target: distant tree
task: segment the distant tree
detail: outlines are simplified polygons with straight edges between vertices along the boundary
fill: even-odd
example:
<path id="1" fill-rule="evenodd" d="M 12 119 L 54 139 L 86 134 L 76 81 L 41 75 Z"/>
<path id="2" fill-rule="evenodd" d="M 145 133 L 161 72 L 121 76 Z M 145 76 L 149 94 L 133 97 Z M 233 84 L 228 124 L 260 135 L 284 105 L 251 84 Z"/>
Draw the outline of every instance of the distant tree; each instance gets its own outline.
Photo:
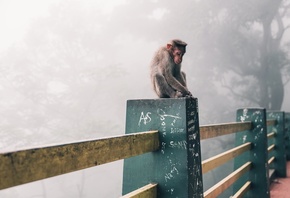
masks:
<path id="1" fill-rule="evenodd" d="M 208 22 L 199 26 L 204 34 L 201 34 L 204 46 L 207 55 L 202 57 L 210 60 L 208 64 L 214 64 L 215 67 L 214 72 L 217 79 L 221 81 L 224 87 L 228 88 L 235 98 L 249 101 L 247 105 L 258 105 L 267 109 L 280 110 L 283 102 L 284 94 L 284 85 L 289 82 L 290 67 L 289 52 L 290 42 L 282 39 L 289 28 L 290 10 L 290 2 L 285 0 L 262 0 L 228 1 L 226 0 L 217 2 L 210 0 L 201 2 L 202 10 L 206 9 L 205 16 L 203 20 Z"/>
<path id="2" fill-rule="evenodd" d="M 3 118 L 0 122 L 0 127 L 4 133 L 0 134 L 7 144 L 15 147 L 28 144 L 40 144 L 47 141 L 53 142 L 58 141 L 69 141 L 77 138 L 81 139 L 91 136 L 104 136 L 116 132 L 120 126 L 118 122 L 112 123 L 110 113 L 106 105 L 113 107 L 115 97 L 111 97 L 110 91 L 120 89 L 121 83 L 114 83 L 120 78 L 127 75 L 125 69 L 120 67 L 118 62 L 105 62 L 110 54 L 113 58 L 113 53 L 109 53 L 113 47 L 102 47 L 111 43 L 107 40 L 100 38 L 98 30 L 98 21 L 102 20 L 100 14 L 93 9 L 86 10 L 86 5 L 80 1 L 64 1 L 49 11 L 50 15 L 38 19 L 33 22 L 22 42 L 16 44 L 0 55 L 0 71 L 1 93 L 0 112 Z M 21 138 L 17 146 L 14 138 L 18 136 L 23 136 L 31 138 Z M 106 128 L 108 132 L 101 134 Z"/>
<path id="3" fill-rule="evenodd" d="M 193 93 L 197 93 L 197 96 L 202 96 L 203 101 L 207 100 L 205 97 L 207 93 L 198 87 L 206 81 L 214 92 L 220 92 L 216 88 L 216 81 L 229 91 L 227 99 L 231 98 L 237 100 L 236 104 L 250 106 L 254 105 L 271 109 L 280 110 L 283 102 L 285 84 L 289 82 L 290 77 L 289 52 L 290 41 L 285 36 L 289 27 L 290 11 L 290 6 L 288 0 L 247 0 L 243 1 L 235 0 L 223 0 L 219 1 L 211 0 L 196 1 L 170 2 L 162 1 L 132 1 L 129 6 L 119 6 L 113 14 L 112 20 L 108 21 L 111 24 L 118 24 L 117 28 L 119 33 L 139 35 L 149 41 L 163 41 L 167 38 L 175 37 L 179 37 L 185 40 L 189 43 L 188 55 L 186 57 L 191 67 L 187 68 L 188 74 L 189 86 L 193 87 Z M 125 15 L 122 13 L 130 13 L 130 15 Z M 111 29 L 116 26 L 110 25 Z M 175 12 L 178 10 L 182 10 L 182 12 Z"/>

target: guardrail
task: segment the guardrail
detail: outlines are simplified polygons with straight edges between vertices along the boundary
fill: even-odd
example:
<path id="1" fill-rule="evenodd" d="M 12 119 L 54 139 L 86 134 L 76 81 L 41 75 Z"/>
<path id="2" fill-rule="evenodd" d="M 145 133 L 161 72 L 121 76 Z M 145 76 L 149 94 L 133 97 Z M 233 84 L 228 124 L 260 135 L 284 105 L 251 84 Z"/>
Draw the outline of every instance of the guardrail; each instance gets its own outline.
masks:
<path id="1" fill-rule="evenodd" d="M 203 126 L 199 126 L 198 106 L 197 99 L 187 98 L 179 99 L 130 100 L 127 104 L 126 135 L 101 139 L 23 150 L 0 154 L 0 189 L 3 189 L 99 165 L 117 160 L 124 159 L 123 184 L 123 198 L 134 197 L 217 197 L 232 185 L 233 197 L 253 197 L 257 194 L 262 197 L 270 197 L 269 188 L 271 177 L 286 177 L 286 160 L 290 158 L 289 122 L 290 114 L 282 112 L 268 112 L 264 109 L 241 109 L 237 111 L 237 122 Z M 202 161 L 200 149 L 201 141 L 207 139 L 230 134 L 235 134 L 237 144 L 234 148 Z M 219 182 L 204 192 L 203 187 L 203 175 L 231 160 L 234 160 L 234 171 Z"/>

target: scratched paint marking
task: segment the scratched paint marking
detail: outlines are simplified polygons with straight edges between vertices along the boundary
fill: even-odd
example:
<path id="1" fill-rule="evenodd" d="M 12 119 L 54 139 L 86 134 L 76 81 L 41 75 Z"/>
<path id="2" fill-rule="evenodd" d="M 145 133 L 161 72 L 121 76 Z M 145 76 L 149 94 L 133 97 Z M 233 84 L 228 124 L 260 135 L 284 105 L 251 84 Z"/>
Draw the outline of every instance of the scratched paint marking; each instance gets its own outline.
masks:
<path id="1" fill-rule="evenodd" d="M 166 182 L 171 179 L 175 177 L 174 176 L 179 174 L 179 173 L 178 169 L 174 166 L 173 165 L 170 171 L 171 172 L 166 173 L 164 177 Z"/>
<path id="2" fill-rule="evenodd" d="M 192 119 L 188 121 L 188 125 L 194 124 L 194 119 Z"/>
<path id="3" fill-rule="evenodd" d="M 145 125 L 150 122 L 152 121 L 150 120 L 152 120 L 150 116 L 151 114 L 151 112 L 147 112 L 145 115 L 144 112 L 141 112 L 141 113 L 138 124 L 139 127 L 142 122 L 144 125 Z"/>
<path id="4" fill-rule="evenodd" d="M 189 140 L 195 140 L 197 136 L 197 134 L 195 132 L 194 134 L 188 135 Z"/>
<path id="5" fill-rule="evenodd" d="M 182 128 L 173 128 L 172 126 L 170 133 L 183 133 L 185 130 Z"/>
<path id="6" fill-rule="evenodd" d="M 184 141 L 170 141 L 169 146 L 169 147 L 174 148 L 183 149 L 187 149 L 187 143 L 184 139 Z"/>
<path id="7" fill-rule="evenodd" d="M 195 129 L 195 125 L 191 127 L 187 130 L 190 132 L 194 131 Z"/>
<path id="8" fill-rule="evenodd" d="M 163 121 L 166 117 L 169 117 L 177 119 L 181 119 L 181 117 L 177 115 L 175 115 L 167 114 L 163 109 L 159 109 L 158 108 L 157 113 L 160 117 L 160 119 L 161 117 Z"/>

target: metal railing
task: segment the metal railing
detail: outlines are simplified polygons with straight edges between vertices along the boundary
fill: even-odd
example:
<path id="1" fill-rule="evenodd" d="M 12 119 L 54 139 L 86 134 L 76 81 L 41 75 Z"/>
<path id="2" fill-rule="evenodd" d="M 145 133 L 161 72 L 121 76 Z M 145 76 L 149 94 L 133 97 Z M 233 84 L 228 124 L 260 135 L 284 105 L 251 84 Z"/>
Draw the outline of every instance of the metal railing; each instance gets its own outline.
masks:
<path id="1" fill-rule="evenodd" d="M 233 187 L 232 197 L 252 197 L 256 194 L 262 197 L 270 197 L 269 192 L 270 179 L 274 177 L 286 177 L 286 160 L 290 158 L 289 145 L 290 114 L 282 112 L 268 112 L 264 109 L 241 109 L 237 111 L 237 122 L 203 126 L 199 126 L 197 99 L 186 98 L 182 99 L 138 100 L 128 101 L 127 108 L 126 135 L 86 141 L 10 152 L 0 154 L 0 190 L 23 184 L 119 160 L 124 158 L 123 198 L 138 197 L 217 197 L 232 185 Z M 200 141 L 234 133 L 236 146 L 229 150 L 202 161 L 200 153 Z M 202 176 L 212 170 L 231 160 L 234 160 L 234 171 L 219 182 L 204 192 Z M 246 158 L 241 156 L 245 152 L 249 153 Z"/>

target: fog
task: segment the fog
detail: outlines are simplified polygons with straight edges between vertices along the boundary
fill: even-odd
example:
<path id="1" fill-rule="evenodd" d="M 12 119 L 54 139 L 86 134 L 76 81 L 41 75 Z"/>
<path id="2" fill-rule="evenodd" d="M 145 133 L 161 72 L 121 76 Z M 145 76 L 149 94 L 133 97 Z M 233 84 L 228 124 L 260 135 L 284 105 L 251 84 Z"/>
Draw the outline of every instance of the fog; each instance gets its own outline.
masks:
<path id="1" fill-rule="evenodd" d="M 126 101 L 130 99 L 148 99 L 157 98 L 151 87 L 149 75 L 149 64 L 155 51 L 169 40 L 175 38 L 182 39 L 188 43 L 187 50 L 182 63 L 182 70 L 186 72 L 189 89 L 199 101 L 200 124 L 209 124 L 235 121 L 235 113 L 238 108 L 249 107 L 262 107 L 272 110 L 290 111 L 290 94 L 289 90 L 290 68 L 289 50 L 290 44 L 290 16 L 289 1 L 273 0 L 220 1 L 208 0 L 163 1 L 159 0 L 144 1 L 140 0 L 86 0 L 52 0 L 48 1 L 26 0 L 1 0 L 0 5 L 0 116 L 0 152 L 52 145 L 123 134 L 125 133 L 125 121 Z M 65 197 L 117 197 L 121 196 L 122 180 L 122 160 L 113 163 L 0 191 L 0 198 Z M 202 142 L 202 150 L 204 159 L 229 147 L 234 143 L 231 137 Z M 206 176 L 206 187 L 213 181 L 219 179 L 219 173 L 213 172 Z"/>

